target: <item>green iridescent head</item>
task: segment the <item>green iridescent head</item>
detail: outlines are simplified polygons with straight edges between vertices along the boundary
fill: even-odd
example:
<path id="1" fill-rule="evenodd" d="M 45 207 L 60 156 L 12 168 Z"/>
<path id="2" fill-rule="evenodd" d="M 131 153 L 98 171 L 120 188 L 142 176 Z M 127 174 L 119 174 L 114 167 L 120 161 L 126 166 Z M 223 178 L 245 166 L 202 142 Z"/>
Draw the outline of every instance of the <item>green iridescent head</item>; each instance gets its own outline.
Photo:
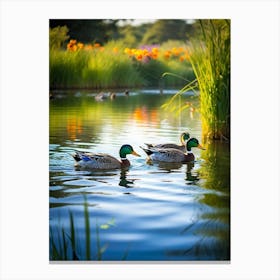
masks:
<path id="1" fill-rule="evenodd" d="M 119 154 L 121 158 L 126 158 L 126 155 L 131 154 L 136 156 L 140 156 L 139 157 L 141 156 L 134 151 L 132 146 L 128 144 L 124 144 L 126 145 L 122 145 L 122 147 L 120 149 Z"/>
<path id="2" fill-rule="evenodd" d="M 186 145 L 187 151 L 191 151 L 191 148 L 196 147 L 200 149 L 204 150 L 206 149 L 202 147 L 199 142 L 196 138 L 191 138 L 187 141 Z"/>
<path id="3" fill-rule="evenodd" d="M 190 137 L 190 134 L 187 132 L 183 132 L 180 137 L 181 144 L 184 145 L 185 145 L 187 141 Z"/>

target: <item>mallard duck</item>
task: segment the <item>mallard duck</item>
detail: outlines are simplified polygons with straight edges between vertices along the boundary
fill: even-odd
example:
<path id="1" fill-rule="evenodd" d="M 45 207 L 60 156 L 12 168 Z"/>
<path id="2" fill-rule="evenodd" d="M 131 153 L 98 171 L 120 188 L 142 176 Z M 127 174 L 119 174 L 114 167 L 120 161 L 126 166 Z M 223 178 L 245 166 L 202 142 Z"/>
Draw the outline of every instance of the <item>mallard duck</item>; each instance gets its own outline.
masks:
<path id="1" fill-rule="evenodd" d="M 172 148 L 183 151 L 183 152 L 186 151 L 186 141 L 190 138 L 190 134 L 187 132 L 182 132 L 180 136 L 181 145 L 173 144 L 174 143 L 157 144 L 149 144 L 145 143 L 145 145 L 149 148 L 154 148 L 161 149 Z"/>
<path id="2" fill-rule="evenodd" d="M 110 92 L 109 96 L 110 94 L 110 99 L 112 100 L 116 98 L 116 93 Z"/>
<path id="3" fill-rule="evenodd" d="M 121 160 L 119 160 L 112 156 L 107 154 L 99 153 L 95 154 L 95 153 L 82 152 L 76 151 L 76 152 L 73 156 L 73 157 L 76 161 L 76 166 L 89 169 L 116 169 L 130 166 L 129 160 L 125 157 L 129 154 L 135 155 L 140 157 L 140 155 L 136 153 L 131 145 L 126 144 L 121 146 L 119 153 Z"/>
<path id="4" fill-rule="evenodd" d="M 107 97 L 105 93 L 101 92 L 99 93 L 95 96 L 95 100 L 99 102 L 101 101 L 105 101 L 103 100 L 107 99 Z"/>
<path id="5" fill-rule="evenodd" d="M 185 153 L 180 150 L 172 148 L 159 149 L 157 148 L 145 148 L 141 147 L 149 157 L 149 159 L 154 161 L 171 162 L 177 163 L 179 162 L 183 163 L 190 162 L 195 160 L 195 156 L 193 154 L 191 150 L 191 148 L 196 147 L 201 149 L 205 149 L 199 144 L 199 141 L 195 138 L 191 138 L 186 142 L 186 147 L 187 153 Z"/>

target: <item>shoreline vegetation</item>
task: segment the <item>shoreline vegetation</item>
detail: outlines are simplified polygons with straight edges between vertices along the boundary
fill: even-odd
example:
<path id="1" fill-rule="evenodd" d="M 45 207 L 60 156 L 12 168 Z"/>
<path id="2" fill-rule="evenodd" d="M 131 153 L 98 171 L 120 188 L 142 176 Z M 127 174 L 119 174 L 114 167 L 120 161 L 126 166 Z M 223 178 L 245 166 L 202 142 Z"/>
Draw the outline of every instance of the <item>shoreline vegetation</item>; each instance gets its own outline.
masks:
<path id="1" fill-rule="evenodd" d="M 186 45 L 179 45 L 181 42 L 167 42 L 161 46 L 157 45 L 147 45 L 136 48 L 128 48 L 121 42 L 111 41 L 102 46 L 99 44 L 84 44 L 71 39 L 67 45 L 67 49 L 51 49 L 49 57 L 50 61 L 50 90 L 61 89 L 106 89 L 111 88 L 115 89 L 130 88 L 153 87 L 161 88 L 166 87 L 180 87 L 187 81 L 194 79 L 194 74 L 189 60 L 189 56 Z M 172 76 L 174 77 L 162 77 L 163 72 L 173 72 L 184 79 Z"/>

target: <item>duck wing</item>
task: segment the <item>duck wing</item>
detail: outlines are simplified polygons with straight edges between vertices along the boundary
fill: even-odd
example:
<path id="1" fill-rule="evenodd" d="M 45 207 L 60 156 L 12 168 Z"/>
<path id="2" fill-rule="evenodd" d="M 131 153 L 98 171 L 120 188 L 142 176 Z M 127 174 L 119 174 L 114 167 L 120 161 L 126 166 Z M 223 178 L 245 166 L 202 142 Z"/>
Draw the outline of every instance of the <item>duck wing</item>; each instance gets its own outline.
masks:
<path id="1" fill-rule="evenodd" d="M 179 150 L 183 151 L 187 150 L 186 149 L 184 145 L 179 145 L 172 143 L 156 144 L 151 144 L 145 143 L 145 145 L 149 148 L 164 149 L 168 149 L 170 148 Z"/>
<path id="2" fill-rule="evenodd" d="M 185 154 L 181 151 L 177 149 L 171 148 L 162 149 L 152 148 L 145 148 L 141 147 L 152 160 L 166 162 L 184 162 L 185 158 Z"/>
<path id="3" fill-rule="evenodd" d="M 121 166 L 121 162 L 119 160 L 112 156 L 108 154 L 98 153 L 76 152 L 73 156 L 76 161 L 78 166 L 93 168 L 100 169 L 109 169 L 118 168 Z"/>

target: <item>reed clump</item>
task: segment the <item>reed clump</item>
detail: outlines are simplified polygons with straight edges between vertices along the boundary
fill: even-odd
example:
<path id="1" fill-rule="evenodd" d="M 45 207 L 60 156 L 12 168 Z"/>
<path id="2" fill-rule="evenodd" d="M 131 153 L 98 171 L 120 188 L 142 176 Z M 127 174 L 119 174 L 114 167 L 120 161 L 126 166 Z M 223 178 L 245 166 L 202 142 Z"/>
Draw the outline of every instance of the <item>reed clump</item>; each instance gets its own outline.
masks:
<path id="1" fill-rule="evenodd" d="M 183 93 L 189 90 L 193 90 L 198 89 L 200 97 L 200 111 L 202 123 L 202 135 L 212 139 L 224 139 L 228 140 L 230 136 L 230 20 L 200 20 L 201 34 L 200 39 L 193 39 L 189 47 L 190 60 L 196 79 L 189 83 L 183 88 L 170 101 L 162 106 L 174 110 L 175 103 L 175 99 Z M 177 109 L 182 111 L 182 108 Z"/>
<path id="2" fill-rule="evenodd" d="M 229 20 L 211 20 L 205 21 L 201 20 L 200 23 L 203 36 L 203 44 L 199 44 L 195 43 L 192 47 L 191 63 L 197 79 L 200 92 L 200 106 L 202 122 L 202 130 L 205 135 L 215 139 L 224 137 L 229 138 L 230 130 L 230 24 Z"/>

